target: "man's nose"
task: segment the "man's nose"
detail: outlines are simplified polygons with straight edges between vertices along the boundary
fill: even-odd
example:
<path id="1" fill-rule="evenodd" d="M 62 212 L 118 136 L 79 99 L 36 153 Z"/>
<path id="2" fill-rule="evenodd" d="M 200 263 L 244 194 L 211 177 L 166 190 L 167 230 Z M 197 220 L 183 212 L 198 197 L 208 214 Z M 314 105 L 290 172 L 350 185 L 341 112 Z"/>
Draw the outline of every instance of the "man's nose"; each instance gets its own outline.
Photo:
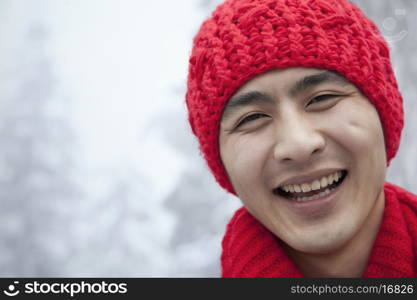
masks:
<path id="1" fill-rule="evenodd" d="M 287 114 L 277 124 L 275 132 L 274 159 L 279 162 L 287 162 L 292 161 L 296 163 L 304 163 L 308 162 L 325 148 L 326 141 L 322 133 L 315 123 L 315 118 L 308 118 L 305 113 L 300 113 L 295 112 Z"/>

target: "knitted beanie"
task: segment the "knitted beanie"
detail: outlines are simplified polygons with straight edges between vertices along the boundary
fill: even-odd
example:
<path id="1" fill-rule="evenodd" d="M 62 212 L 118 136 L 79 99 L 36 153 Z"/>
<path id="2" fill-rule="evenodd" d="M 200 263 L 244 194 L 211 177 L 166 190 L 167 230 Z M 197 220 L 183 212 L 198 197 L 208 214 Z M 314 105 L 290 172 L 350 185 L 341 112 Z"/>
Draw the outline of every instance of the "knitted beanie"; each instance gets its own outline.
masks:
<path id="1" fill-rule="evenodd" d="M 186 98 L 188 117 L 192 130 L 198 139 L 201 151 L 216 179 L 223 188 L 235 195 L 234 190 L 221 160 L 218 137 L 222 112 L 227 102 L 237 89 L 255 76 L 275 68 L 302 67 L 331 70 L 340 74 L 359 88 L 377 110 L 383 127 L 387 158 L 387 167 L 398 150 L 403 124 L 402 98 L 391 66 L 388 46 L 375 24 L 371 21 L 354 5 L 346 0 L 226 0 L 223 4 L 219 5 L 209 19 L 204 22 L 194 39 L 192 52 L 189 62 L 189 69 Z"/>

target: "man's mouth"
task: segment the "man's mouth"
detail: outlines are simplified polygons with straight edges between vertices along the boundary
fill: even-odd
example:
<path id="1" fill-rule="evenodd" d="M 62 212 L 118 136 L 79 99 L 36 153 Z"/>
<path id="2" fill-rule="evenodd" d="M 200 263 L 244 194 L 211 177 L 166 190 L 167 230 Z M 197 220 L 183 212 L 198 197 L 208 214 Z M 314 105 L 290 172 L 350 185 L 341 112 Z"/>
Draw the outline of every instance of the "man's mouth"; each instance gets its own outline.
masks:
<path id="1" fill-rule="evenodd" d="M 340 170 L 331 174 L 324 176 L 313 181 L 300 184 L 293 184 L 285 185 L 278 187 L 273 190 L 273 193 L 289 200 L 298 201 L 300 202 L 314 200 L 319 198 L 325 196 L 337 188 L 344 180 L 348 174 L 348 170 Z"/>

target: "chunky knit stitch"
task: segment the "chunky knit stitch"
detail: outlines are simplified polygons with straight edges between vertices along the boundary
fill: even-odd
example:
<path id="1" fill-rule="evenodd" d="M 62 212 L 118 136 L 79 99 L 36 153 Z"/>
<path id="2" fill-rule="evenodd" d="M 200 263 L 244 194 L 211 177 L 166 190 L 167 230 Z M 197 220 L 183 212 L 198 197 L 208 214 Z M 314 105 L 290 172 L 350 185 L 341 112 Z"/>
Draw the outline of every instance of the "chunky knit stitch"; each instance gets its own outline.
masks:
<path id="1" fill-rule="evenodd" d="M 387 166 L 395 155 L 399 146 L 403 122 L 402 98 L 399 92 L 390 61 L 388 47 L 377 28 L 356 6 L 345 0 L 227 0 L 217 8 L 209 19 L 204 22 L 195 38 L 190 59 L 186 99 L 191 127 L 199 142 L 201 151 L 217 181 L 228 191 L 235 194 L 220 158 L 218 138 L 221 115 L 225 104 L 240 86 L 257 75 L 272 69 L 299 66 L 336 71 L 357 86 L 377 109 L 383 126 L 387 157 Z"/>
<path id="2" fill-rule="evenodd" d="M 417 277 L 417 196 L 412 194 L 401 188 L 392 184 L 386 183 L 384 187 L 385 197 L 385 207 L 383 219 L 369 258 L 367 267 L 362 277 Z M 303 277 L 302 273 L 296 267 L 282 247 L 279 240 L 253 217 L 245 208 L 241 208 L 235 214 L 229 223 L 222 243 L 223 249 L 221 260 L 222 264 L 222 277 Z"/>

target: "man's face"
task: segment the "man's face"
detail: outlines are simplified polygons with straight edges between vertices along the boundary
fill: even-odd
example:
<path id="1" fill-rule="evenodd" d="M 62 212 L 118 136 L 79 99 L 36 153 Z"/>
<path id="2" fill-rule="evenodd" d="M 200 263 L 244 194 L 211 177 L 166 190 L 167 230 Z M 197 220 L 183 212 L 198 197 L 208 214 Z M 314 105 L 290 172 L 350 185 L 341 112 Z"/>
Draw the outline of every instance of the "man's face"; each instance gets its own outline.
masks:
<path id="1" fill-rule="evenodd" d="M 221 157 L 236 193 L 248 210 L 274 234 L 295 250 L 308 253 L 324 253 L 334 250 L 343 245 L 368 226 L 366 222 L 377 212 L 375 208 L 383 199 L 383 187 L 386 170 L 386 158 L 383 132 L 377 111 L 358 89 L 338 74 L 328 71 L 304 68 L 291 68 L 280 70 L 275 70 L 259 75 L 242 86 L 229 101 L 223 112 L 219 140 Z"/>

